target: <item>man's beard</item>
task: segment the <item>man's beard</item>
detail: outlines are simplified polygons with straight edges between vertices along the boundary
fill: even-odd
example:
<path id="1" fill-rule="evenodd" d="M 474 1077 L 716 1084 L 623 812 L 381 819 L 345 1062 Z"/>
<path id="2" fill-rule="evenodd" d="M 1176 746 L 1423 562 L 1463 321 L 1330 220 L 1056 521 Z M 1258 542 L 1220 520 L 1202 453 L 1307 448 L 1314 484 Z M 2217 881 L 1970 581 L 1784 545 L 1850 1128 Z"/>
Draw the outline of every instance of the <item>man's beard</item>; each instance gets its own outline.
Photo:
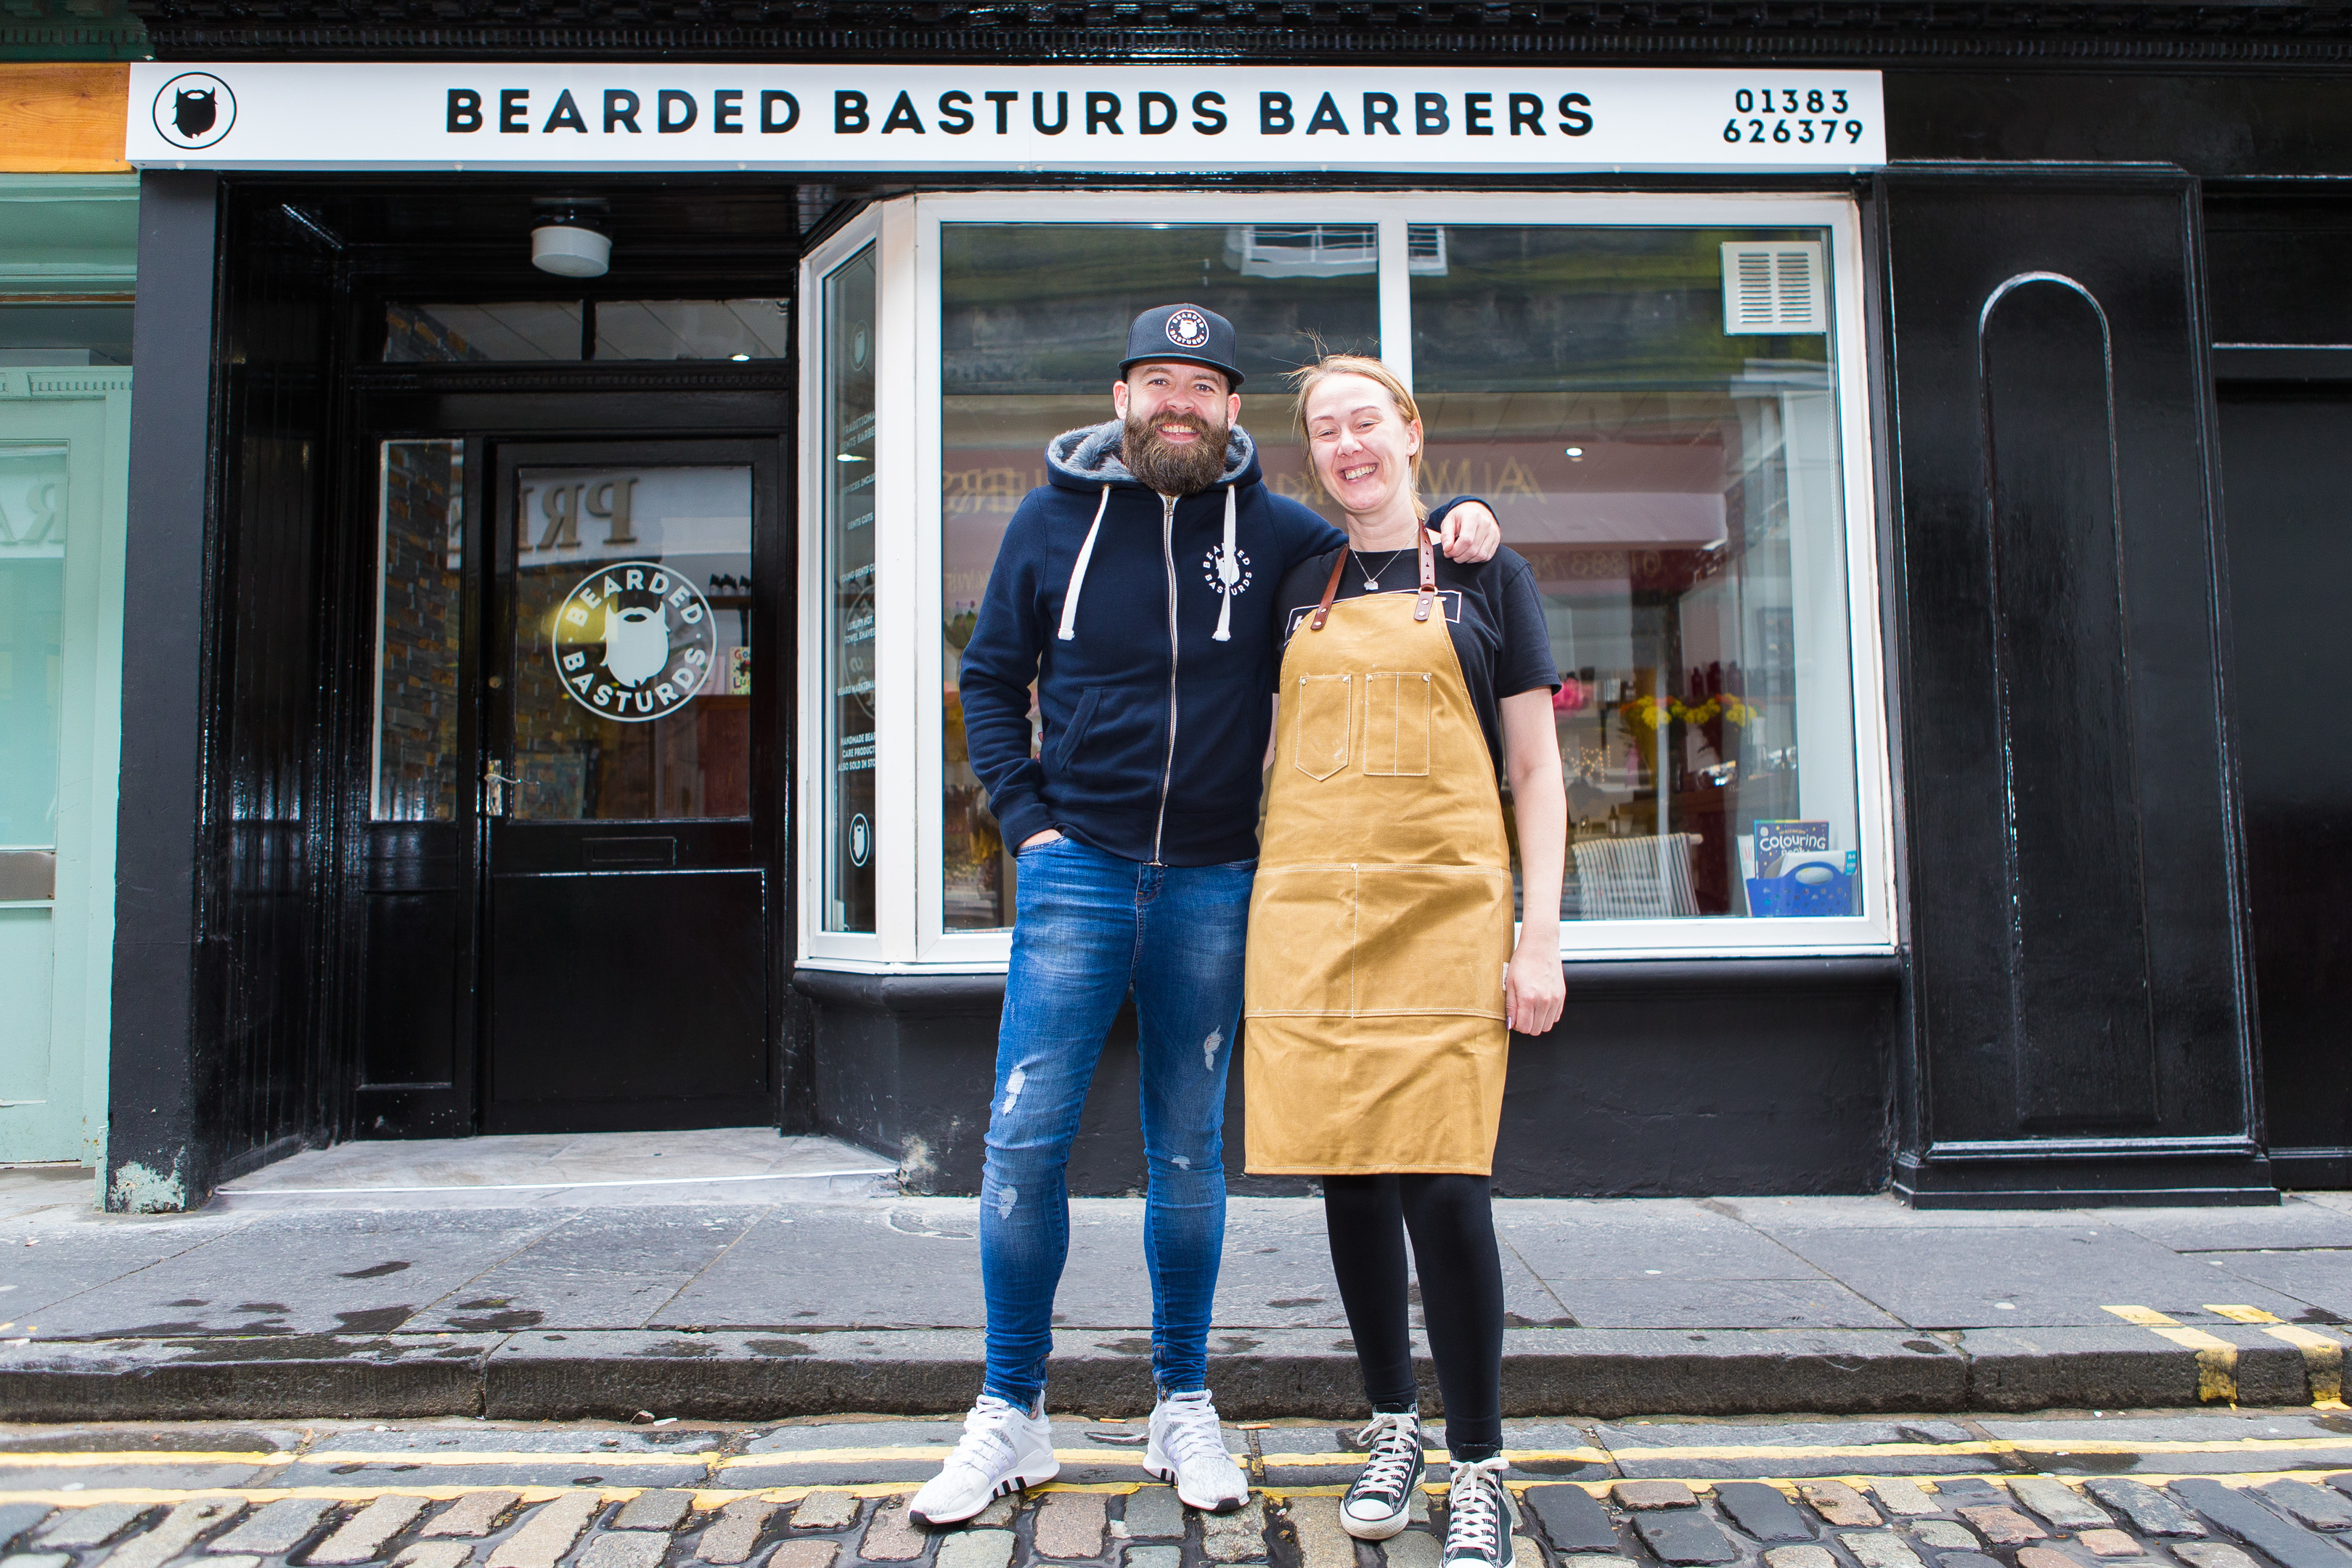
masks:
<path id="1" fill-rule="evenodd" d="M 1186 416 L 1156 416 L 1148 423 L 1131 413 L 1126 420 L 1122 451 L 1124 461 L 1135 477 L 1152 489 L 1164 495 L 1189 496 L 1208 489 L 1223 477 L 1230 426 L 1211 426 L 1197 417 Z M 1192 429 L 1200 433 L 1192 441 L 1181 443 L 1168 441 L 1154 426 L 1162 425 Z"/>

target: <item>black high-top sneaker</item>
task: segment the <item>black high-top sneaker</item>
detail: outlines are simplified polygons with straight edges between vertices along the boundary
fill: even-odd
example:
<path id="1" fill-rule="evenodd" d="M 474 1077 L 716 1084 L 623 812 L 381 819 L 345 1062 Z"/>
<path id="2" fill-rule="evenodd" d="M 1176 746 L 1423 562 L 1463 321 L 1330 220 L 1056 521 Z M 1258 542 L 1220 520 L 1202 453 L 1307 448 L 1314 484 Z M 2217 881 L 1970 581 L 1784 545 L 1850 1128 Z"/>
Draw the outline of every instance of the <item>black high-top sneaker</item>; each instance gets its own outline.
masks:
<path id="1" fill-rule="evenodd" d="M 1413 1412 L 1377 1412 L 1357 1438 L 1368 1447 L 1367 1462 L 1348 1490 L 1341 1506 L 1342 1527 L 1354 1538 L 1368 1541 L 1387 1540 L 1402 1531 L 1410 1521 L 1412 1499 L 1423 1480 L 1425 1464 L 1418 1415 Z"/>
<path id="2" fill-rule="evenodd" d="M 1442 1568 L 1510 1568 L 1514 1554 L 1512 1537 L 1517 1519 L 1516 1505 L 1500 1479 L 1508 1464 L 1500 1455 L 1475 1462 L 1454 1461 L 1448 1496 L 1448 1525 Z"/>

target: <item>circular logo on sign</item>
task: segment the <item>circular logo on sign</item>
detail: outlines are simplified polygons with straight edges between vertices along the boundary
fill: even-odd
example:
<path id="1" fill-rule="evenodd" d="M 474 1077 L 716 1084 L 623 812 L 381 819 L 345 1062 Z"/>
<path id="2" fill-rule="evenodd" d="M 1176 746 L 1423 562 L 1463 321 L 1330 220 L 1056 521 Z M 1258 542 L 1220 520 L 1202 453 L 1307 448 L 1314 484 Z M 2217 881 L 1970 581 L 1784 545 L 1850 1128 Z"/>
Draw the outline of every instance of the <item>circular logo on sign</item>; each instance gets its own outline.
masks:
<path id="1" fill-rule="evenodd" d="M 572 700 L 601 717 L 625 722 L 649 721 L 678 710 L 700 690 L 712 670 L 716 647 L 715 625 L 707 602 L 691 582 L 656 563 L 635 561 L 611 563 L 583 577 L 557 609 L 550 658 Z"/>
<path id="2" fill-rule="evenodd" d="M 226 82 L 207 72 L 191 71 L 178 74 L 163 86 L 152 103 L 152 119 L 158 132 L 171 145 L 190 151 L 208 148 L 222 140 L 231 130 L 236 117 L 236 99 Z"/>
<path id="3" fill-rule="evenodd" d="M 1197 310 L 1188 307 L 1174 310 L 1168 319 L 1165 329 L 1167 337 L 1175 345 L 1189 350 L 1200 350 L 1207 344 L 1210 335 L 1210 327 L 1205 316 Z"/>
<path id="4" fill-rule="evenodd" d="M 869 821 L 864 814 L 856 814 L 851 820 L 849 835 L 849 849 L 853 867 L 863 868 L 866 864 L 871 853 L 871 832 Z"/>

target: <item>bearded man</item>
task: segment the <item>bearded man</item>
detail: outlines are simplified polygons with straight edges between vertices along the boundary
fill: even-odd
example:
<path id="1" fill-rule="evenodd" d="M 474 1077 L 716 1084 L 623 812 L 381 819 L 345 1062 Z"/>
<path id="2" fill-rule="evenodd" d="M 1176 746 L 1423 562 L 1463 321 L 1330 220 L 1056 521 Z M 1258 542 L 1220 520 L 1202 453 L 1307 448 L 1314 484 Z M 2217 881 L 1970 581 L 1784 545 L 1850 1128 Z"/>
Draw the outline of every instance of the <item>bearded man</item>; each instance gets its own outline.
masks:
<path id="1" fill-rule="evenodd" d="M 1141 1122 L 1149 1175 L 1144 1247 L 1154 1300 L 1152 1370 L 1157 1391 L 1144 1464 L 1193 1508 L 1225 1512 L 1247 1500 L 1207 1386 L 1206 1342 L 1224 1230 L 1222 1115 L 1240 1008 L 1261 781 L 1280 645 L 1276 589 L 1292 565 L 1339 547 L 1345 536 L 1308 509 L 1267 489 L 1240 412 L 1234 329 L 1213 310 L 1179 303 L 1137 316 L 1112 395 L 1116 419 L 1057 437 L 1045 450 L 1051 482 L 1026 496 L 1008 527 L 962 663 L 961 688 L 969 755 L 1017 862 L 1016 910 L 982 1179 L 980 1242 L 987 1320 L 984 1386 L 953 1456 L 911 1503 L 915 1520 L 938 1526 L 974 1517 L 998 1494 L 1049 1480 L 1058 1470 L 1043 1402 L 1054 1300 L 1067 1250 L 1066 1159 L 1108 1026 L 1131 989 L 1139 1011 Z M 1465 563 L 1490 559 L 1500 541 L 1492 510 L 1468 500 L 1432 514 L 1449 555 Z M 1032 749 L 1031 683 L 1044 720 L 1042 746 Z"/>

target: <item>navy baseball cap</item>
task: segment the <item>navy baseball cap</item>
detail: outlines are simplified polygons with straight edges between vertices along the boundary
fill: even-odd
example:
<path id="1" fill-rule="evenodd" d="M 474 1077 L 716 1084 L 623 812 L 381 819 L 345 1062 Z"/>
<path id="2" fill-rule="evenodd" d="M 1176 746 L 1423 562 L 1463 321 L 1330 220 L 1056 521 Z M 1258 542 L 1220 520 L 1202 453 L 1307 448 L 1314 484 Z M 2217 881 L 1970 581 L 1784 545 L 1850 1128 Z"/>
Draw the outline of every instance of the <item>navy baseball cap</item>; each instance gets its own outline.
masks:
<path id="1" fill-rule="evenodd" d="M 1119 366 L 1122 376 L 1136 363 L 1171 361 L 1201 364 L 1223 373 L 1234 389 L 1245 379 L 1236 365 L 1236 336 L 1231 322 L 1220 314 L 1191 303 L 1180 303 L 1151 309 L 1136 317 L 1130 326 L 1127 353 Z"/>

